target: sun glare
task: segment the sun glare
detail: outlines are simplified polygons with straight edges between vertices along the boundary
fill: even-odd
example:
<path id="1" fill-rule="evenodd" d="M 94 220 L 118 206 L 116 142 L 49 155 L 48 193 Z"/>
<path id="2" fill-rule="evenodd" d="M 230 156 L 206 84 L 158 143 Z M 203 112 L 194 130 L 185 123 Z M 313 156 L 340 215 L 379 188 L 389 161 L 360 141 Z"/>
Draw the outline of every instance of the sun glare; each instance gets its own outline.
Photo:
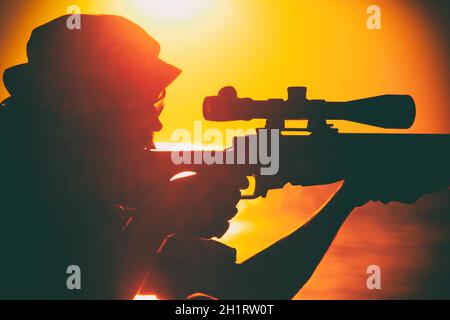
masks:
<path id="1" fill-rule="evenodd" d="M 159 300 L 156 295 L 143 295 L 137 294 L 134 298 L 133 300 Z"/>
<path id="2" fill-rule="evenodd" d="M 144 13 L 161 22 L 179 22 L 191 20 L 204 13 L 213 1 L 205 0 L 139 0 L 134 0 L 137 9 Z"/>
<path id="3" fill-rule="evenodd" d="M 197 174 L 196 172 L 188 171 L 183 171 L 185 172 L 181 172 L 173 176 L 170 180 L 171 182 L 177 180 L 192 176 Z"/>

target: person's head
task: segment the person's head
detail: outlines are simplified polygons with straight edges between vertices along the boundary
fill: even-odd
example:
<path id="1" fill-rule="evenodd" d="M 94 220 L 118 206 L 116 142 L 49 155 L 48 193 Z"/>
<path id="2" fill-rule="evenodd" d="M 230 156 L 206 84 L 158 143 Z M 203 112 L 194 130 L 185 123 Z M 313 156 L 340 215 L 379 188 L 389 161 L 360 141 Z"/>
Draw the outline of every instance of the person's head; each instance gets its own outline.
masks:
<path id="1" fill-rule="evenodd" d="M 24 162 L 36 177 L 32 179 L 23 174 L 21 165 L 15 165 L 12 176 L 23 175 L 25 185 L 32 182 L 36 185 L 33 190 L 42 203 L 52 204 L 65 198 L 72 199 L 83 197 L 87 199 L 116 199 L 119 195 L 133 190 L 134 180 L 140 170 L 124 170 L 134 167 L 147 145 L 152 142 L 153 132 L 162 129 L 158 117 L 160 110 L 155 105 L 161 104 L 166 88 L 179 74 L 180 70 L 159 59 L 160 45 L 136 24 L 122 17 L 106 15 L 81 15 L 81 29 L 70 30 L 67 26 L 68 16 L 62 16 L 35 29 L 32 33 L 27 45 L 28 62 L 8 69 L 4 73 L 4 83 L 11 96 L 10 108 L 2 108 L 2 124 L 7 122 L 8 144 L 15 154 L 18 145 L 23 151 Z"/>
<path id="2" fill-rule="evenodd" d="M 20 105 L 26 105 L 36 114 L 52 114 L 66 122 L 62 127 L 69 130 L 69 135 L 98 145 L 113 144 L 117 146 L 134 144 L 143 146 L 152 136 L 152 132 L 159 131 L 162 126 L 158 119 L 166 88 L 179 74 L 180 70 L 159 59 L 160 45 L 140 27 L 132 22 L 122 17 L 106 15 L 80 15 L 81 29 L 68 29 L 67 22 L 70 16 L 62 16 L 35 29 L 27 45 L 28 63 L 7 69 L 4 74 L 5 85 L 14 100 Z"/>

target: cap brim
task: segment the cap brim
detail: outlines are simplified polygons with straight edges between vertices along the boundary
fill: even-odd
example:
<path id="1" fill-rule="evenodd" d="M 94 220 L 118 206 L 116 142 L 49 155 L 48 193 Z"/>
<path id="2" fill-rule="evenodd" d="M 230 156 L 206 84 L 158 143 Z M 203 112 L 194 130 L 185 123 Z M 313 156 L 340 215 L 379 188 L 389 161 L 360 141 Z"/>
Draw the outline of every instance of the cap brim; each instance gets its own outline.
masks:
<path id="1" fill-rule="evenodd" d="M 45 75 L 42 71 L 36 70 L 31 64 L 27 63 L 14 66 L 4 70 L 3 79 L 5 87 L 11 96 L 26 96 L 35 91 L 37 87 L 44 88 L 55 85 L 49 79 L 56 82 L 67 81 L 68 77 L 63 80 L 58 77 L 49 76 L 49 69 Z M 133 87 L 141 87 L 143 92 L 135 91 L 136 94 L 140 95 L 148 92 L 149 86 L 156 95 L 166 89 L 181 73 L 180 69 L 159 59 L 151 63 L 148 69 L 143 67 L 141 71 L 143 74 L 139 78 L 140 83 L 136 83 Z M 102 79 L 98 79 L 98 81 L 102 81 Z M 107 83 L 107 79 L 103 79 Z"/>
<path id="2" fill-rule="evenodd" d="M 164 88 L 163 89 L 167 88 L 180 74 L 181 70 L 178 68 L 159 59 L 158 58 L 156 66 L 160 70 L 156 70 L 158 75 L 160 75 L 161 79 L 161 83 Z"/>

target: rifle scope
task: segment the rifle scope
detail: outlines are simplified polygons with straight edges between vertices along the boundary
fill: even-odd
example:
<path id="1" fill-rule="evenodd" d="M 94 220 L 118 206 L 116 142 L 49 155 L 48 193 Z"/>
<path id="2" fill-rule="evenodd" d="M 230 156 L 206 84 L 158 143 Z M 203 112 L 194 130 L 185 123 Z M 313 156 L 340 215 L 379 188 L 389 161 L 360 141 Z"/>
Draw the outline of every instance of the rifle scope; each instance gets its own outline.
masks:
<path id="1" fill-rule="evenodd" d="M 279 99 L 257 100 L 246 98 L 238 98 L 236 90 L 232 87 L 223 87 L 216 96 L 206 97 L 203 104 L 203 112 L 205 120 L 218 121 L 229 121 L 258 119 L 281 120 L 314 120 L 318 119 L 333 120 L 345 120 L 385 128 L 407 129 L 411 127 L 415 118 L 415 104 L 413 98 L 408 95 L 384 95 L 343 102 L 331 102 L 323 100 L 307 100 L 306 95 L 306 87 L 288 87 L 288 100 Z"/>

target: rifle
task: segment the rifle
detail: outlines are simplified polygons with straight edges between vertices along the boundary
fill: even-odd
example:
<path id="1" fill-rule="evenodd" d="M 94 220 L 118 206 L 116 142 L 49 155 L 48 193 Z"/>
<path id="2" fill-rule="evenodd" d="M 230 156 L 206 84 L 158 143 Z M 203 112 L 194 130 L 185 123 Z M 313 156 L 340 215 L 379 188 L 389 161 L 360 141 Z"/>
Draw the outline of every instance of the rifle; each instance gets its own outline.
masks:
<path id="1" fill-rule="evenodd" d="M 288 183 L 305 186 L 328 184 L 346 179 L 372 179 L 374 184 L 383 182 L 381 178 L 393 176 L 406 182 L 437 183 L 445 187 L 450 186 L 450 135 L 444 134 L 361 133 L 341 133 L 326 120 L 345 120 L 388 129 L 404 129 L 412 127 L 415 117 L 415 104 L 413 98 L 407 95 L 385 95 L 344 102 L 330 102 L 323 100 L 307 100 L 305 87 L 288 87 L 288 100 L 272 99 L 261 101 L 238 97 L 236 90 L 232 87 L 225 87 L 215 96 L 206 97 L 203 104 L 203 114 L 205 119 L 211 121 L 230 121 L 260 119 L 266 119 L 266 127 L 256 129 L 256 134 L 234 138 L 232 147 L 224 150 L 210 151 L 182 151 L 185 158 L 190 160 L 176 165 L 173 160 L 174 151 L 150 151 L 153 160 L 160 164 L 156 168 L 167 167 L 168 177 L 184 171 L 204 173 L 208 176 L 217 174 L 234 175 L 249 177 L 251 189 L 242 195 L 242 199 L 252 199 L 266 196 L 269 190 L 281 188 Z M 278 155 L 278 170 L 273 174 L 263 172 L 268 163 L 261 163 L 256 155 L 261 156 L 261 148 Z M 285 128 L 285 120 L 307 120 L 307 128 Z M 213 163 L 207 165 L 194 159 L 231 159 L 230 164 Z"/>

